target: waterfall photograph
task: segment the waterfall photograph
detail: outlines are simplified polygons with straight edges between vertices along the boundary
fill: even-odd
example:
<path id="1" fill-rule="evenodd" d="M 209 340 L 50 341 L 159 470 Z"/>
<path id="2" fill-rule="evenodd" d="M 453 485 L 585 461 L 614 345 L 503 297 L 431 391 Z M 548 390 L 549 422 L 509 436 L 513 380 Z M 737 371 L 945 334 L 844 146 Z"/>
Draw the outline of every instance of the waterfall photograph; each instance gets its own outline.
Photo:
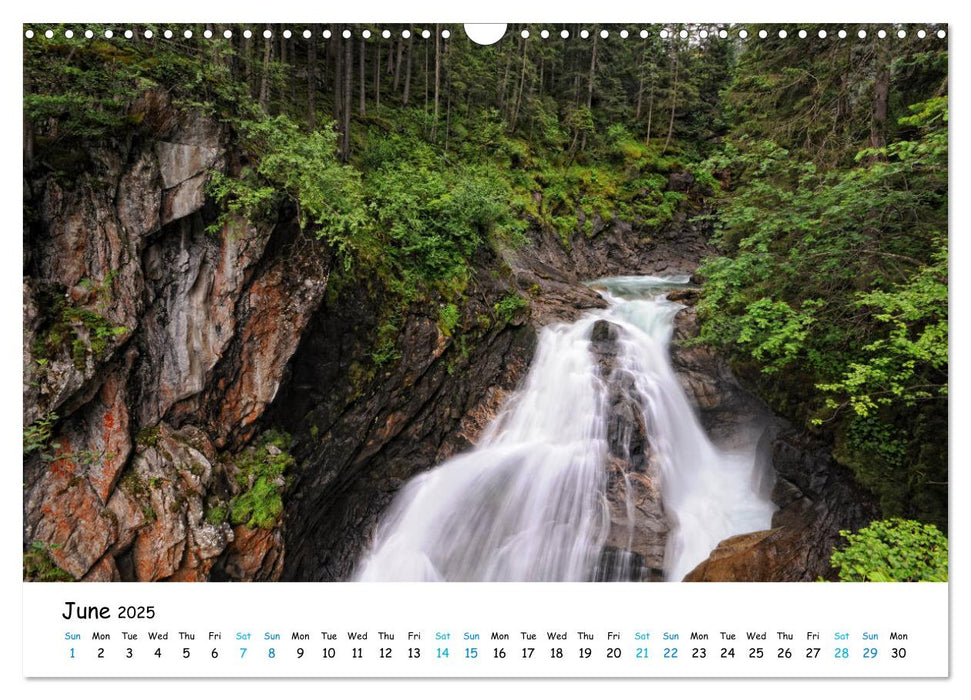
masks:
<path id="1" fill-rule="evenodd" d="M 908 582 L 948 580 L 948 46 L 945 25 L 510 24 L 493 44 L 480 44 L 455 24 L 313 24 L 23 25 L 23 581 L 36 582 L 599 582 Z"/>

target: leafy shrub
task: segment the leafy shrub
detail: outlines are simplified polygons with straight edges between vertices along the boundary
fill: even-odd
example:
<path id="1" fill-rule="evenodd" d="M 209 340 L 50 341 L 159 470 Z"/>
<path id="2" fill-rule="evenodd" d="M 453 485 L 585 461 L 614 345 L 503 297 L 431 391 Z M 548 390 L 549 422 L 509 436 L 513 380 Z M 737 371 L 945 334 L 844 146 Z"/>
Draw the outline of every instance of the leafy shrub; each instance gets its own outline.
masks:
<path id="1" fill-rule="evenodd" d="M 502 322 L 507 324 L 510 323 L 517 314 L 529 307 L 529 302 L 522 297 L 514 293 L 510 293 L 494 304 L 494 310 L 498 319 Z"/>
<path id="2" fill-rule="evenodd" d="M 57 414 L 53 412 L 48 413 L 23 429 L 23 452 L 25 456 L 35 451 L 45 450 L 50 446 L 50 442 L 52 435 L 53 427 L 58 418 Z"/>
<path id="3" fill-rule="evenodd" d="M 831 564 L 838 569 L 840 581 L 869 581 L 880 582 L 903 581 L 948 581 L 948 540 L 934 525 L 896 518 L 872 523 L 855 534 L 844 530 L 839 533 L 847 540 L 847 544 L 842 550 L 835 550 L 831 558 Z"/>
<path id="4" fill-rule="evenodd" d="M 468 262 L 475 251 L 497 227 L 507 223 L 511 217 L 508 205 L 508 193 L 498 179 L 474 168 L 437 169 L 405 163 L 383 169 L 368 178 L 370 208 L 380 235 L 389 239 L 386 252 L 405 276 L 416 281 L 434 281 L 450 277 L 466 275 Z"/>
<path id="5" fill-rule="evenodd" d="M 284 115 L 258 120 L 237 120 L 235 124 L 246 146 L 256 158 L 255 174 L 249 170 L 236 179 L 214 174 L 209 189 L 210 194 L 222 205 L 226 214 L 241 216 L 249 220 L 264 219 L 273 214 L 283 195 L 297 204 L 301 227 L 311 227 L 318 238 L 324 239 L 333 246 L 346 266 L 350 265 L 352 253 L 363 247 L 367 216 L 358 170 L 340 163 L 337 157 L 336 134 L 329 124 L 306 134 L 296 123 Z M 224 223 L 224 218 L 209 228 L 217 228 Z"/>

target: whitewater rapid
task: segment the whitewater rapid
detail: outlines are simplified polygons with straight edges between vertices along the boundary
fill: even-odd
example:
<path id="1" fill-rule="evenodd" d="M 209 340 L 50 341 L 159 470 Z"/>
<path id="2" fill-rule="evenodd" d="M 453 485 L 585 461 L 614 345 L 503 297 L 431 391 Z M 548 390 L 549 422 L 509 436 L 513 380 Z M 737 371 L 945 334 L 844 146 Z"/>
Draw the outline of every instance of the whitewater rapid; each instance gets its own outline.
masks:
<path id="1" fill-rule="evenodd" d="M 716 448 L 705 434 L 671 366 L 669 348 L 675 316 L 681 306 L 664 298 L 667 292 L 688 282 L 687 278 L 617 277 L 591 283 L 609 303 L 608 308 L 589 312 L 574 323 L 552 325 L 541 330 L 535 357 L 525 380 L 488 427 L 473 450 L 453 458 L 407 482 L 379 523 L 373 542 L 354 575 L 364 581 L 595 581 L 610 526 L 607 498 L 607 387 L 591 348 L 591 333 L 597 321 L 607 321 L 618 329 L 616 366 L 632 378 L 646 428 L 651 458 L 658 464 L 661 500 L 669 528 L 663 564 L 665 580 L 679 581 L 727 536 L 769 528 L 774 505 L 761 492 L 754 443 L 727 453 Z"/>

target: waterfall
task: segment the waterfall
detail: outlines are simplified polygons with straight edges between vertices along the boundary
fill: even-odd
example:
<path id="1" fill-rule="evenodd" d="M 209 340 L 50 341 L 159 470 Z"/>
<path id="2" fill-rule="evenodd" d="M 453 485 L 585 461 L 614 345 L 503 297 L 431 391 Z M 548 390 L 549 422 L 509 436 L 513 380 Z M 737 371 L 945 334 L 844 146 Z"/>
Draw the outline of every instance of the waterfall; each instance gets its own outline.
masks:
<path id="1" fill-rule="evenodd" d="M 647 434 L 649 458 L 655 466 L 661 501 L 668 526 L 663 567 L 666 580 L 680 580 L 725 537 L 769 527 L 774 505 L 758 493 L 754 446 L 728 454 L 717 449 L 706 436 L 671 367 L 669 349 L 674 317 L 681 306 L 664 298 L 670 289 L 688 282 L 687 278 L 617 277 L 592 283 L 610 304 L 607 309 L 591 311 L 572 324 L 556 324 L 541 330 L 535 358 L 522 385 L 484 432 L 474 450 L 451 459 L 407 482 L 380 521 L 372 544 L 355 573 L 358 580 L 535 581 L 580 581 L 604 578 L 603 555 L 611 525 L 607 495 L 610 452 L 608 429 L 610 387 L 593 352 L 591 336 L 597 323 L 606 320 L 617 333 L 612 377 L 623 376 L 631 388 Z"/>

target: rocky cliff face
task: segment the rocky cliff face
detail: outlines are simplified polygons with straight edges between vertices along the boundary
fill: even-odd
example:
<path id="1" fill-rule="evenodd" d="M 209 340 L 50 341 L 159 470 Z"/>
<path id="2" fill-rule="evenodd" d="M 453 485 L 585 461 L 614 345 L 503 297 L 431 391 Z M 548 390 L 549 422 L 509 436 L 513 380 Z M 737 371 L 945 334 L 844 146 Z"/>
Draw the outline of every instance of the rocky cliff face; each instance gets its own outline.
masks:
<path id="1" fill-rule="evenodd" d="M 75 578 L 89 580 L 207 579 L 216 563 L 237 579 L 277 576 L 267 557 L 281 559 L 282 541 L 278 527 L 255 542 L 226 523 L 224 509 L 213 508 L 245 487 L 229 479 L 222 461 L 251 438 L 257 421 L 276 395 L 285 368 L 308 320 L 322 299 L 329 271 L 328 257 L 299 242 L 295 227 L 286 222 L 257 228 L 239 220 L 207 233 L 216 216 L 206 206 L 205 187 L 209 171 L 235 167 L 224 129 L 198 114 L 174 109 L 157 95 L 147 94 L 140 108 L 148 115 L 140 130 L 125 142 L 80 149 L 85 164 L 70 182 L 40 167 L 29 174 L 24 187 L 33 215 L 25 227 L 24 331 L 24 426 L 49 426 L 49 439 L 25 456 L 24 544 L 42 543 L 52 562 Z"/>
<path id="2" fill-rule="evenodd" d="M 400 324 L 395 344 L 400 358 L 375 368 L 370 345 L 385 300 L 363 283 L 350 285 L 328 299 L 307 330 L 307 337 L 294 358 L 283 389 L 269 417 L 275 424 L 291 426 L 298 438 L 294 452 L 303 466 L 296 472 L 288 500 L 285 532 L 287 547 L 284 578 L 295 580 L 341 580 L 349 577 L 380 513 L 406 479 L 474 443 L 478 434 L 522 376 L 531 357 L 535 336 L 525 311 L 508 320 L 490 320 L 494 302 L 509 290 L 508 282 L 491 275 L 497 260 L 480 260 L 464 315 L 481 321 L 447 335 L 427 310 L 412 309 Z"/>

